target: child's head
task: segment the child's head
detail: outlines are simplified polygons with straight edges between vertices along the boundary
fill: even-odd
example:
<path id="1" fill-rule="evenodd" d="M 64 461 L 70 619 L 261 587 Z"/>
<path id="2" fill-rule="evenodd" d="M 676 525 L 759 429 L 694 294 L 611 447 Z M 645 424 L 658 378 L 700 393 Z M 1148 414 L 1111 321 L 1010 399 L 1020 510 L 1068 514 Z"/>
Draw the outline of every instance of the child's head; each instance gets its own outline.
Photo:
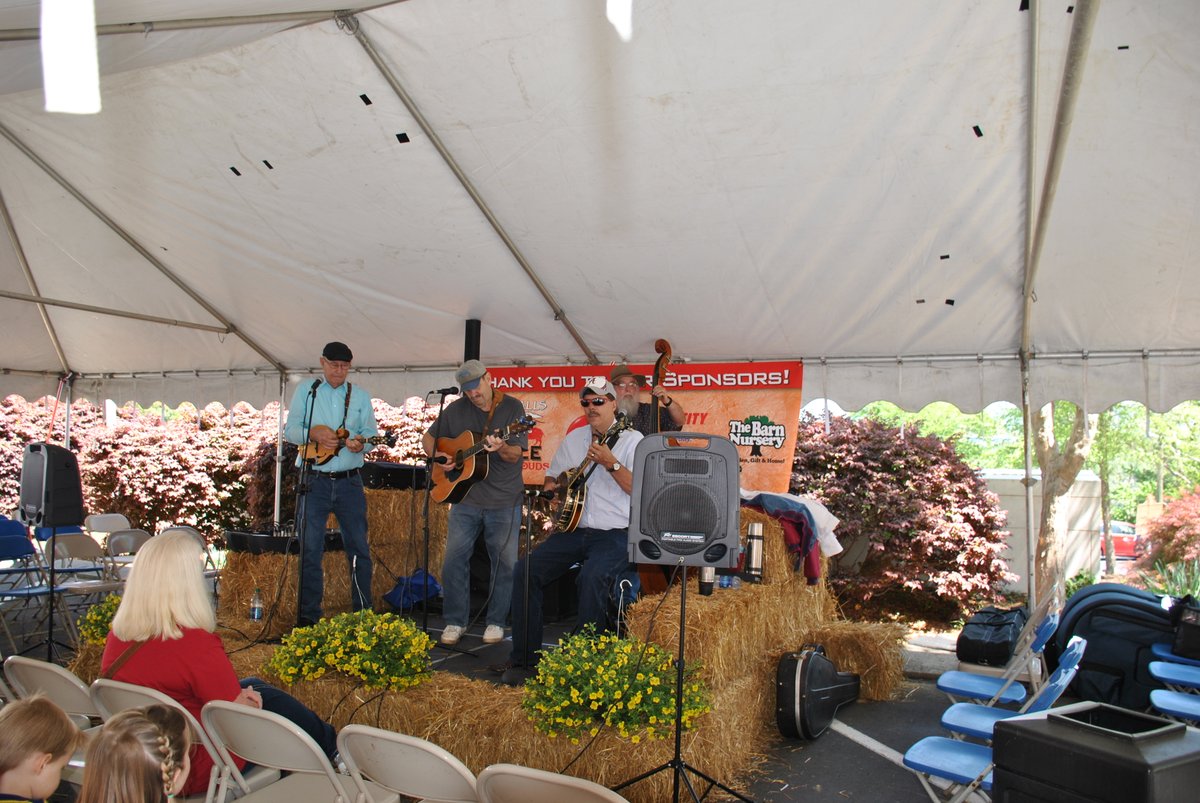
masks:
<path id="1" fill-rule="evenodd" d="M 25 795 L 33 800 L 50 796 L 59 786 L 62 770 L 83 739 L 80 731 L 61 708 L 40 694 L 10 703 L 0 710 L 0 792 Z"/>
<path id="2" fill-rule="evenodd" d="M 106 803 L 111 800 L 132 803 L 164 801 L 182 788 L 190 768 L 188 756 L 190 736 L 183 714 L 173 707 L 158 704 L 120 712 L 107 721 L 88 746 L 84 779 L 77 801 L 81 803 Z"/>

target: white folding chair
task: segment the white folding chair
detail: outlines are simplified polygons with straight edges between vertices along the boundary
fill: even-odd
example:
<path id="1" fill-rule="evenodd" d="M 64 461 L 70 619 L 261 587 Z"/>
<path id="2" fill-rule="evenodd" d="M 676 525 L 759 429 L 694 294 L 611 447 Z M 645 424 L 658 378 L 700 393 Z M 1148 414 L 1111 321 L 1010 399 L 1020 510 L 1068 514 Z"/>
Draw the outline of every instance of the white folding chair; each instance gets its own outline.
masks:
<path id="1" fill-rule="evenodd" d="M 101 514 L 92 514 L 87 516 L 84 521 L 84 530 L 95 539 L 98 544 L 104 544 L 108 535 L 114 532 L 131 529 L 132 525 L 125 515 L 117 513 L 105 513 Z"/>
<path id="2" fill-rule="evenodd" d="M 336 772 L 317 743 L 297 725 L 277 714 L 226 701 L 211 701 L 202 708 L 202 722 L 223 760 L 231 762 L 230 751 L 259 766 L 271 767 L 290 774 L 262 789 L 250 792 L 240 799 L 247 803 L 297 803 L 301 801 L 328 801 L 332 803 L 355 803 L 360 788 L 353 778 Z M 363 780 L 366 791 L 375 803 L 400 803 L 398 795 L 373 782 Z"/>
<path id="3" fill-rule="evenodd" d="M 188 723 L 194 744 L 199 744 L 209 755 L 213 764 L 205 796 L 195 795 L 177 799 L 207 802 L 224 801 L 233 796 L 240 796 L 278 781 L 281 773 L 272 768 L 255 766 L 242 773 L 232 761 L 226 761 L 203 728 L 186 708 L 169 696 L 155 689 L 104 678 L 93 681 L 90 693 L 96 707 L 105 721 L 120 711 L 155 704 L 167 705 L 180 711 Z"/>
<path id="4" fill-rule="evenodd" d="M 477 800 L 475 776 L 461 761 L 438 745 L 419 738 L 360 724 L 350 724 L 341 730 L 337 738 L 339 753 L 361 793 L 368 802 L 372 800 L 363 781 L 370 780 L 405 797 L 434 800 L 444 803 L 473 803 Z"/>
<path id="5" fill-rule="evenodd" d="M 104 548 L 113 570 L 121 580 L 127 579 L 128 571 L 141 547 L 150 540 L 151 535 L 143 529 L 130 529 L 115 530 L 106 537 Z"/>
<path id="6" fill-rule="evenodd" d="M 478 775 L 476 787 L 480 803 L 562 803 L 567 800 L 573 803 L 620 803 L 628 800 L 617 793 L 601 785 L 588 780 L 537 769 L 509 764 L 495 764 L 487 767 Z"/>
<path id="7" fill-rule="evenodd" d="M 65 711 L 74 723 L 87 735 L 91 735 L 99 726 L 95 724 L 100 718 L 100 713 L 93 703 L 86 685 L 78 677 L 68 670 L 55 664 L 22 656 L 9 656 L 4 662 L 4 674 L 14 695 L 19 699 L 40 692 Z M 81 745 L 69 760 L 63 778 L 75 784 L 82 783 L 86 745 Z"/>

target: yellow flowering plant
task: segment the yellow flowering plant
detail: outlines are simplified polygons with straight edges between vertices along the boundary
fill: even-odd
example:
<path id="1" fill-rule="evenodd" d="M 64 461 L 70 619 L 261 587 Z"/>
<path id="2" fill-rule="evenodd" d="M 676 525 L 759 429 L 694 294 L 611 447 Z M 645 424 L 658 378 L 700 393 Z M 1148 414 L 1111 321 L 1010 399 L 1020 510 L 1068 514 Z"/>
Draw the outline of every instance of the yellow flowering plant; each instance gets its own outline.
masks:
<path id="1" fill-rule="evenodd" d="M 590 624 L 578 633 L 560 641 L 557 649 L 545 653 L 539 662 L 537 675 L 525 684 L 522 705 L 537 730 L 553 737 L 563 734 L 576 744 L 582 735 L 595 735 L 603 724 L 615 728 L 619 735 L 637 744 L 642 738 L 663 739 L 673 734 L 677 675 L 675 656 L 656 645 L 610 634 L 597 634 Z M 685 731 L 694 728 L 699 717 L 710 710 L 710 692 L 699 676 L 699 664 L 685 666 L 681 726 Z"/>
<path id="2" fill-rule="evenodd" d="M 111 627 L 111 623 L 121 600 L 121 595 L 112 594 L 87 609 L 83 616 L 79 618 L 76 624 L 82 642 L 95 645 L 104 645 Z"/>
<path id="3" fill-rule="evenodd" d="M 411 621 L 390 613 L 379 614 L 366 610 L 340 614 L 309 626 L 295 629 L 285 636 L 268 661 L 267 668 L 288 685 L 301 680 L 315 680 L 330 672 L 340 672 L 361 680 L 368 688 L 400 690 L 414 686 L 431 677 L 430 653 L 434 642 Z"/>

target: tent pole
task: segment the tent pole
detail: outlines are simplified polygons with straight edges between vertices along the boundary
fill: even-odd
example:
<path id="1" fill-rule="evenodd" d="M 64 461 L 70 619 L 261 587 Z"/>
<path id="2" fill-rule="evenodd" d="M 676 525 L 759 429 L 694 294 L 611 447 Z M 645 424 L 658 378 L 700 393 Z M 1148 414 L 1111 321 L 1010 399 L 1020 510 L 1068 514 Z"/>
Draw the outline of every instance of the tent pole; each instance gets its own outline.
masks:
<path id="1" fill-rule="evenodd" d="M 338 11 L 286 12 L 281 13 L 172 20 L 144 21 L 96 25 L 97 36 L 129 34 L 147 35 L 159 31 L 172 31 L 230 27 L 240 25 L 282 24 L 293 23 L 299 25 L 322 22 L 334 19 Z M 0 29 L 0 41 L 33 41 L 40 39 L 40 28 Z"/>
<path id="2" fill-rule="evenodd" d="M 277 420 L 274 503 L 272 532 L 278 532 L 281 519 L 281 493 L 284 432 L 284 412 L 286 385 L 286 374 L 281 372 L 279 376 L 279 404 Z"/>
<path id="3" fill-rule="evenodd" d="M 338 26 L 352 34 L 404 105 L 459 182 L 546 302 L 557 321 L 561 323 L 592 364 L 599 364 L 599 359 L 568 318 L 566 313 L 540 278 L 472 182 L 462 169 L 426 118 L 362 30 L 357 17 L 352 13 L 338 15 Z"/>

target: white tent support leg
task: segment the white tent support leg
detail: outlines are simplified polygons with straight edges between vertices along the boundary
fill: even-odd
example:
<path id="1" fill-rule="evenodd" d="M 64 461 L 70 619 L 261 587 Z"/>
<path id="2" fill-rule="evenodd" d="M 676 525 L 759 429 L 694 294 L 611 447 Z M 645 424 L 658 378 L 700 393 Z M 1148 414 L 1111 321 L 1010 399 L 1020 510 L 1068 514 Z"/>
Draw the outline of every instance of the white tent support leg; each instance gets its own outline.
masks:
<path id="1" fill-rule="evenodd" d="M 284 432 L 284 412 L 286 385 L 286 374 L 281 372 L 279 386 L 279 402 L 275 468 L 275 485 L 273 519 L 273 531 L 278 532 L 281 525 L 280 517 L 281 513 L 281 492 Z"/>

